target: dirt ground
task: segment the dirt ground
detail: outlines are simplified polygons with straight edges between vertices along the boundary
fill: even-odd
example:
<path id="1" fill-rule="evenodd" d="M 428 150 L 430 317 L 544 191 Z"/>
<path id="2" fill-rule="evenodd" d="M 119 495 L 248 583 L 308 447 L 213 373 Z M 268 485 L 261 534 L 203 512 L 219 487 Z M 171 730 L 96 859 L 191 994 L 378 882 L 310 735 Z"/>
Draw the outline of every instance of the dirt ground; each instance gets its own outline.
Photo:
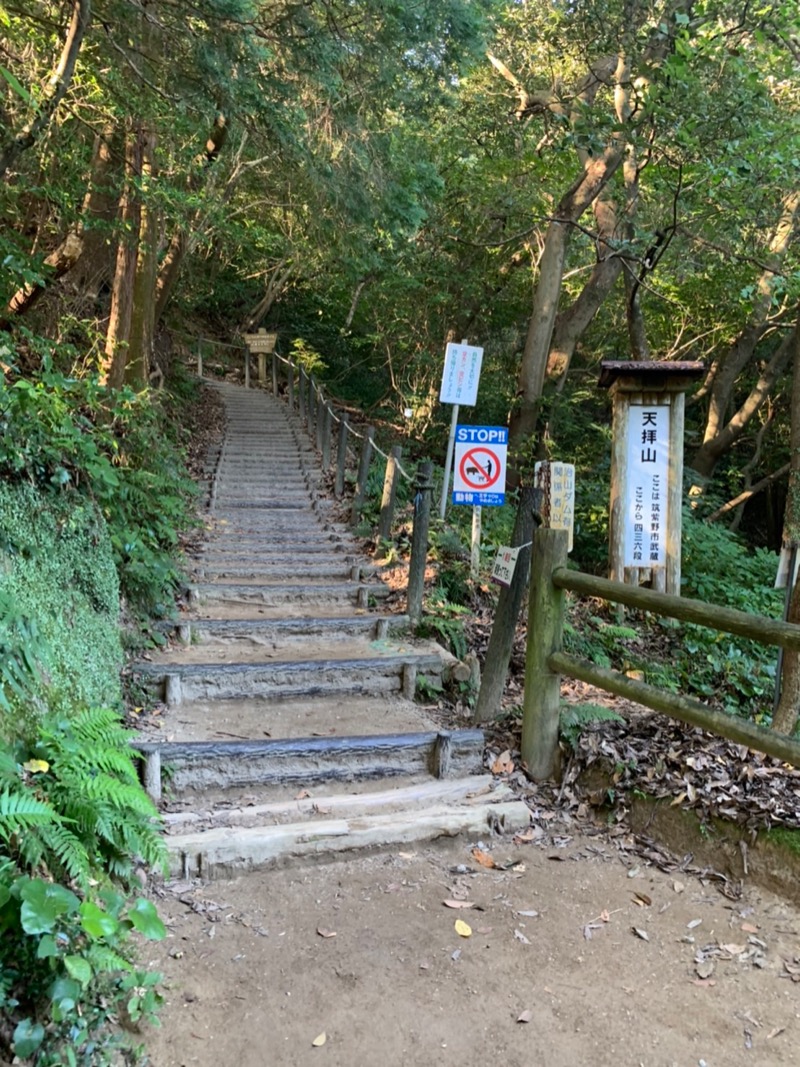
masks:
<path id="1" fill-rule="evenodd" d="M 520 844 L 503 838 L 481 843 L 501 869 L 487 869 L 471 853 L 477 843 L 461 840 L 245 876 L 233 882 L 175 884 L 164 889 L 160 909 L 169 929 L 168 939 L 150 950 L 147 957 L 167 975 L 167 1002 L 161 1029 L 147 1035 L 154 1067 L 303 1067 L 307 1064 L 352 1067 L 503 1063 L 504 1067 L 724 1067 L 796 1064 L 800 1029 L 800 973 L 800 912 L 779 898 L 747 885 L 738 900 L 721 895 L 716 881 L 680 870 L 664 873 L 626 836 L 556 831 Z M 471 936 L 461 937 L 454 927 L 458 919 L 470 925 Z M 447 900 L 474 904 L 461 910 L 445 906 Z"/>

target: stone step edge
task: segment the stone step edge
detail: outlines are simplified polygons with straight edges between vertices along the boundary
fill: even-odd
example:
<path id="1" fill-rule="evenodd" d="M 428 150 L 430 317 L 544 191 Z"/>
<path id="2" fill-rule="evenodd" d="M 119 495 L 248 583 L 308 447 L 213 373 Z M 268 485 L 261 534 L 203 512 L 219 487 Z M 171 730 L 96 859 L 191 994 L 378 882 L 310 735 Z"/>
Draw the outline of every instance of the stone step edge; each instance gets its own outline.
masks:
<path id="1" fill-rule="evenodd" d="M 297 797 L 244 806 L 225 806 L 201 810 L 165 812 L 162 816 L 166 832 L 173 835 L 222 827 L 245 827 L 290 821 L 296 822 L 301 818 L 320 820 L 335 817 L 376 814 L 387 809 L 407 811 L 443 802 L 470 805 L 514 799 L 515 795 L 510 786 L 489 774 L 453 779 L 434 779 L 405 786 L 361 793 L 336 794 L 312 796 L 305 789 Z"/>
<path id="2" fill-rule="evenodd" d="M 390 813 L 332 820 L 315 827 L 306 822 L 262 828 L 218 829 L 166 839 L 172 877 L 213 879 L 311 856 L 318 857 L 363 849 L 408 844 L 464 834 L 518 833 L 530 826 L 531 812 L 522 800 L 472 806 L 435 805 L 423 810 L 404 814 Z"/>

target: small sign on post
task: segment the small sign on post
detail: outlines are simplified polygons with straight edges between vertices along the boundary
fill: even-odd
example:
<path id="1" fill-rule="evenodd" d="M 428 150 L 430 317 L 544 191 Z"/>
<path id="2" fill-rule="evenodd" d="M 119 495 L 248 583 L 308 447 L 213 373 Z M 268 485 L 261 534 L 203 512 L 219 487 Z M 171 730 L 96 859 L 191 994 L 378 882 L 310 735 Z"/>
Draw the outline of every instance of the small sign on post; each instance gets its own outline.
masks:
<path id="1" fill-rule="evenodd" d="M 491 581 L 501 586 L 510 587 L 516 566 L 517 559 L 520 551 L 520 547 L 500 547 L 494 562 L 491 577 Z"/>
<path id="2" fill-rule="evenodd" d="M 262 329 L 255 334 L 249 333 L 244 334 L 244 338 L 245 342 L 253 353 L 259 352 L 270 353 L 274 350 L 277 340 L 277 333 L 268 333 L 266 330 Z"/>
<path id="3" fill-rule="evenodd" d="M 542 492 L 541 503 L 542 524 L 545 528 L 566 530 L 568 534 L 568 551 L 572 551 L 573 543 L 575 500 L 575 467 L 571 464 L 559 462 L 539 461 L 534 466 L 534 486 Z"/>

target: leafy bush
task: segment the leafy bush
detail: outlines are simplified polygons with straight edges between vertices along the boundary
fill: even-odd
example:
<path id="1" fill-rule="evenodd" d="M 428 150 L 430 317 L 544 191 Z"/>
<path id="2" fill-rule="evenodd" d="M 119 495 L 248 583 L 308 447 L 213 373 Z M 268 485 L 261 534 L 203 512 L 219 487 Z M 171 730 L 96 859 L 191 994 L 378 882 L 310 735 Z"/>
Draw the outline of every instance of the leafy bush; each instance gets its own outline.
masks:
<path id="1" fill-rule="evenodd" d="M 128 1036 L 118 1032 L 117 1020 L 152 1019 L 161 999 L 157 989 L 159 975 L 136 968 L 131 937 L 134 931 L 147 938 L 162 938 L 166 933 L 151 901 L 130 898 L 112 883 L 133 884 L 134 863 L 163 864 L 164 850 L 153 806 L 137 781 L 129 737 L 112 711 L 91 709 L 68 720 L 48 720 L 32 739 L 0 743 L 0 1009 L 15 1027 L 9 1044 L 7 1031 L 0 1029 L 0 1053 L 10 1058 L 14 1054 L 41 1067 L 69 1064 L 102 1065 L 120 1062 L 117 1051 L 128 1048 L 127 1061 L 135 1057 Z"/>

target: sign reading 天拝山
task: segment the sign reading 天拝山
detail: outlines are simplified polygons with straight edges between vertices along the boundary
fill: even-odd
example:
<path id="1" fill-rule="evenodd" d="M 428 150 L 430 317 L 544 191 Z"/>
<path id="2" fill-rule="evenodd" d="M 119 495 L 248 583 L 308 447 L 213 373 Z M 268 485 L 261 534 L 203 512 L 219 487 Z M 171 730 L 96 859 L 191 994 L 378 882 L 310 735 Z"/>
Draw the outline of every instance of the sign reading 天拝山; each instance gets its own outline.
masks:
<path id="1" fill-rule="evenodd" d="M 624 514 L 624 566 L 658 568 L 666 565 L 667 525 L 667 492 L 669 461 L 669 431 L 670 409 L 669 405 L 652 405 L 632 403 L 629 410 L 627 446 L 627 490 Z"/>

